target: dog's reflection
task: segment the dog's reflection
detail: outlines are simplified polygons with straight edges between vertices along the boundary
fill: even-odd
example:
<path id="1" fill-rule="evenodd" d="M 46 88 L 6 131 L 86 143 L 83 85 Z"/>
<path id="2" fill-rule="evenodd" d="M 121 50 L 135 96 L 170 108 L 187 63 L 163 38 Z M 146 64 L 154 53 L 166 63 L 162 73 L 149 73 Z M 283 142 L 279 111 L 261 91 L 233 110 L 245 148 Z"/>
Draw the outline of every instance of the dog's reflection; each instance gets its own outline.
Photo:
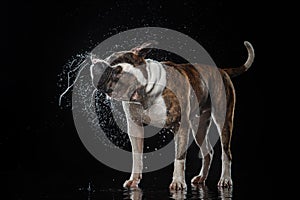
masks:
<path id="1" fill-rule="evenodd" d="M 232 189 L 233 191 L 232 187 L 226 188 L 228 187 L 222 188 L 224 187 L 218 187 L 219 196 L 222 200 L 225 199 L 232 199 Z"/>
<path id="2" fill-rule="evenodd" d="M 217 199 L 228 200 L 232 199 L 232 187 L 226 188 L 220 187 L 219 186 L 217 190 L 210 190 L 206 185 L 200 184 L 194 185 L 196 184 L 192 184 L 191 197 L 193 199 L 209 199 L 207 200 L 213 199 Z"/>
<path id="3" fill-rule="evenodd" d="M 177 190 L 179 191 L 174 190 L 170 190 L 170 198 L 173 199 L 177 200 L 192 199 L 201 199 L 210 200 L 217 199 L 228 200 L 232 199 L 232 191 L 233 191 L 232 187 L 228 188 L 217 187 L 219 188 L 217 189 L 210 189 L 205 185 L 201 184 L 197 184 L 197 185 L 192 184 L 191 190 Z M 125 199 L 138 200 L 142 200 L 143 194 L 143 193 L 142 189 L 138 188 L 133 188 L 135 189 L 129 189 L 124 191 L 123 195 Z M 159 193 L 163 191 L 157 191 Z"/>
<path id="4" fill-rule="evenodd" d="M 186 199 L 187 191 L 185 190 L 170 190 L 171 198 L 174 199 L 178 200 L 182 200 Z"/>
<path id="5" fill-rule="evenodd" d="M 191 191 L 192 197 L 199 199 L 207 199 L 211 198 L 211 193 L 210 195 L 209 190 L 207 186 L 202 184 L 192 184 L 191 187 L 192 185 L 192 189 Z"/>
<path id="6" fill-rule="evenodd" d="M 127 197 L 132 200 L 142 200 L 143 192 L 140 188 L 132 188 L 134 189 L 129 189 L 124 191 L 123 195 L 126 197 Z"/>

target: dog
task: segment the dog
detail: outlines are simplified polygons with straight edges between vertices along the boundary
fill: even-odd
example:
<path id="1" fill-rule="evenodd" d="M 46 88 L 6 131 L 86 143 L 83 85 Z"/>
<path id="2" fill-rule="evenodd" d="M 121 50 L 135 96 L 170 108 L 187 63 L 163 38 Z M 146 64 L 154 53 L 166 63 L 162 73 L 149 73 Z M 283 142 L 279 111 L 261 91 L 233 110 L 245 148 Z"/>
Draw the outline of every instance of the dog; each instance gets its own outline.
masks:
<path id="1" fill-rule="evenodd" d="M 132 149 L 133 163 L 131 177 L 122 186 L 132 188 L 137 187 L 142 177 L 143 160 L 142 159 L 144 136 L 143 125 L 148 124 L 159 127 L 170 128 L 174 130 L 175 152 L 174 169 L 172 181 L 169 187 L 172 190 L 182 190 L 186 188 L 185 175 L 185 164 L 189 130 L 192 131 L 196 143 L 200 148 L 202 155 L 202 167 L 198 175 L 191 180 L 192 184 L 199 184 L 204 183 L 208 175 L 213 156 L 213 149 L 207 136 L 206 138 L 212 120 L 216 125 L 220 136 L 222 151 L 222 171 L 218 186 L 223 187 L 232 187 L 231 168 L 232 157 L 230 149 L 230 145 L 232 134 L 235 103 L 235 91 L 232 83 L 231 78 L 239 75 L 247 71 L 254 61 L 254 50 L 252 46 L 249 42 L 245 41 L 244 44 L 248 52 L 248 57 L 245 63 L 241 67 L 224 69 L 198 64 L 177 64 L 170 61 L 160 62 L 145 58 L 149 49 L 149 42 L 128 51 L 122 51 L 114 53 L 110 56 L 103 60 L 95 58 L 91 58 L 92 64 L 90 69 L 93 85 L 100 91 L 104 92 L 108 97 L 121 101 L 123 106 L 127 121 L 127 127 Z M 224 121 L 219 112 L 221 107 L 227 108 L 223 113 Z M 222 87 L 226 99 L 221 99 Z M 195 131 L 193 127 L 198 127 Z"/>

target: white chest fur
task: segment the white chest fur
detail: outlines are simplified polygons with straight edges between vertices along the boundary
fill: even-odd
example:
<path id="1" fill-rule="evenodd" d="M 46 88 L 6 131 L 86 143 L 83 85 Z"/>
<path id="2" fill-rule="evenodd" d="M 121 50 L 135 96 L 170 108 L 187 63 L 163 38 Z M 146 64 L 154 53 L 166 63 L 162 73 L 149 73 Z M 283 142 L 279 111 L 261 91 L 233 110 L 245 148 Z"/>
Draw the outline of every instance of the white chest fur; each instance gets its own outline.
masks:
<path id="1" fill-rule="evenodd" d="M 166 85 L 166 72 L 163 66 L 160 62 L 154 60 L 148 59 L 146 59 L 146 68 L 148 76 L 147 86 L 146 89 L 147 95 L 154 97 L 155 97 L 155 101 L 151 102 L 151 106 L 146 110 L 145 109 L 144 114 L 150 118 L 150 125 L 151 125 L 162 128 L 165 124 L 167 117 L 167 111 L 165 103 L 163 98 L 161 95 Z"/>
<path id="2" fill-rule="evenodd" d="M 157 97 L 154 102 L 148 109 L 144 111 L 144 114 L 148 116 L 151 119 L 150 124 L 151 125 L 161 128 L 164 127 L 166 121 L 167 115 L 167 111 L 165 103 L 163 98 L 161 95 Z"/>

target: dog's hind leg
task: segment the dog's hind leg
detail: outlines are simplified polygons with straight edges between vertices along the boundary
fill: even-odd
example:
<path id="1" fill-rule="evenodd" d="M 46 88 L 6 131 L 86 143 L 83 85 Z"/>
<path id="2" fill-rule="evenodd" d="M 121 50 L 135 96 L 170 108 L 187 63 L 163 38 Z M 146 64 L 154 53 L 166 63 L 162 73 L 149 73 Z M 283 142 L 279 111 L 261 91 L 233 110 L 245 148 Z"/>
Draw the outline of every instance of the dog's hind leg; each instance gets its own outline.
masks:
<path id="1" fill-rule="evenodd" d="M 224 74 L 223 78 L 226 94 L 226 107 L 225 120 L 223 124 L 221 118 L 220 120 L 220 116 L 216 113 L 213 113 L 213 118 L 217 127 L 220 136 L 222 151 L 222 171 L 220 179 L 218 183 L 218 186 L 224 187 L 228 187 L 232 186 L 231 171 L 231 167 L 232 157 L 230 148 L 233 126 L 234 111 L 235 105 L 235 93 L 233 85 L 229 77 L 225 75 Z M 216 111 L 217 112 L 217 108 Z"/>
<path id="2" fill-rule="evenodd" d="M 207 134 L 211 124 L 211 108 L 209 107 L 210 108 L 203 109 L 200 115 L 200 119 L 193 119 L 192 123 L 191 121 L 192 127 L 196 127 L 194 123 L 198 123 L 198 130 L 193 130 L 193 128 L 192 129 L 193 134 L 196 144 L 199 146 L 202 157 L 202 166 L 199 175 L 195 176 L 191 181 L 192 184 L 199 184 L 204 183 L 208 175 L 213 156 L 213 149 L 211 145 Z"/>

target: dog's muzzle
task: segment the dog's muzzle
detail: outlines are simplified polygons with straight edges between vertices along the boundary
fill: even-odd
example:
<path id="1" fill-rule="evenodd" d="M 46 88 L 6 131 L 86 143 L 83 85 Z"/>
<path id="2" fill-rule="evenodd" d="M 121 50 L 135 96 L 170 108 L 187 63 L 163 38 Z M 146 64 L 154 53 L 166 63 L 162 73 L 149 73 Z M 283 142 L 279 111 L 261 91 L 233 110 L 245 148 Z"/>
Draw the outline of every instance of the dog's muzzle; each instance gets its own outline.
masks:
<path id="1" fill-rule="evenodd" d="M 112 93 L 112 89 L 111 89 L 107 87 L 108 83 L 111 78 L 113 70 L 111 67 L 107 67 L 103 73 L 99 78 L 98 76 L 98 81 L 96 80 L 94 81 L 97 81 L 97 89 L 102 92 L 104 92 L 108 94 Z"/>
<path id="2" fill-rule="evenodd" d="M 99 90 L 104 91 L 105 89 L 105 87 L 109 80 L 112 74 L 112 69 L 110 66 L 110 65 L 103 61 L 104 62 L 100 61 L 93 63 L 93 64 L 90 69 L 91 76 L 92 78 L 92 82 L 94 86 L 95 87 Z"/>

